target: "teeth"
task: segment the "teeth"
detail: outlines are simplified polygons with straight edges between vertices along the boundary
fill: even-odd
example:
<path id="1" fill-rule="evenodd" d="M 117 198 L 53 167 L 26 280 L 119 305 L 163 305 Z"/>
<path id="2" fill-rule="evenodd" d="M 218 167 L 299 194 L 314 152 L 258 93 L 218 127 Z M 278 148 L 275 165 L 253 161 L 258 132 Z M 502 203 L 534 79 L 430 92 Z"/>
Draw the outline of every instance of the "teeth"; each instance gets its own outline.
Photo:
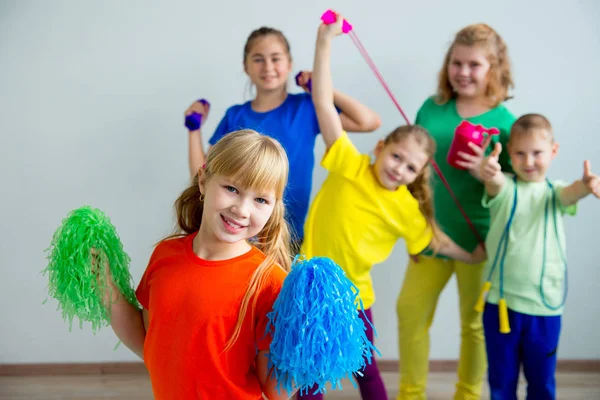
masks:
<path id="1" fill-rule="evenodd" d="M 241 228 L 241 225 L 238 225 L 229 220 L 225 218 L 225 222 L 229 225 L 235 228 Z"/>

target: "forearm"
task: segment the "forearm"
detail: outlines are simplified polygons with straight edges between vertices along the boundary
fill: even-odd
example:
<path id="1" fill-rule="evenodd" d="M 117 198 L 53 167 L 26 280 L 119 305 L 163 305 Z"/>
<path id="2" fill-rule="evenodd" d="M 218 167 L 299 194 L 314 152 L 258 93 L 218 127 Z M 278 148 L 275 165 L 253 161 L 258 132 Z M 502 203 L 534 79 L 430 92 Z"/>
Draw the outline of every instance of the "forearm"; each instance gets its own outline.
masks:
<path id="1" fill-rule="evenodd" d="M 312 78 L 313 82 L 312 97 L 320 129 L 327 149 L 341 136 L 343 129 L 340 118 L 334 105 L 334 94 L 331 73 L 330 61 L 331 43 L 331 38 L 324 37 L 318 35 L 316 47 Z"/>
<path id="2" fill-rule="evenodd" d="M 200 168 L 204 165 L 205 161 L 205 155 L 202 142 L 202 137 L 201 130 L 197 130 L 195 131 L 189 132 L 188 137 L 189 144 L 188 145 L 188 149 L 189 153 L 188 156 L 190 175 L 192 179 L 194 178 Z"/>
<path id="3" fill-rule="evenodd" d="M 277 382 L 269 373 L 268 368 L 268 364 L 267 351 L 261 350 L 256 357 L 257 373 L 262 390 L 267 399 L 272 400 L 286 400 L 292 398 L 297 390 L 295 390 L 290 394 L 282 388 L 281 393 L 278 393 Z"/>
<path id="4" fill-rule="evenodd" d="M 381 122 L 378 114 L 352 97 L 334 89 L 333 92 L 334 105 L 340 110 L 340 116 L 344 130 L 351 132 L 371 132 L 379 128 Z"/>
<path id="5" fill-rule="evenodd" d="M 446 256 L 452 259 L 468 263 L 472 262 L 472 254 L 468 252 L 459 246 L 443 232 L 438 233 L 440 243 L 439 250 L 439 254 Z"/>
<path id="6" fill-rule="evenodd" d="M 583 182 L 582 180 L 577 180 L 570 185 L 562 189 L 560 195 L 560 199 L 561 203 L 565 206 L 569 206 L 575 204 L 580 200 L 590 194 L 590 191 Z"/>
<path id="7" fill-rule="evenodd" d="M 483 181 L 487 193 L 490 198 L 495 197 L 501 190 L 505 182 L 505 178 L 504 173 L 498 172 L 491 178 Z"/>
<path id="8" fill-rule="evenodd" d="M 110 306 L 110 317 L 111 327 L 120 341 L 141 358 L 143 359 L 143 351 L 146 332 L 144 325 L 142 312 L 136 307 L 128 302 L 120 293 L 117 288 L 112 288 L 113 297 Z"/>

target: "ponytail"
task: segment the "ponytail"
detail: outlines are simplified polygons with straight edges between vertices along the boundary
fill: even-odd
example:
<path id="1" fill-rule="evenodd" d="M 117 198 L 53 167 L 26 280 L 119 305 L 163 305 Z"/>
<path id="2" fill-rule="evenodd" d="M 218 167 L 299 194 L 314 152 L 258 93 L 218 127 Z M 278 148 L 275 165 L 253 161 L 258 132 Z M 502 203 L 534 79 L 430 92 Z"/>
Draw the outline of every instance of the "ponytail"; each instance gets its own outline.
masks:
<path id="1" fill-rule="evenodd" d="M 435 214 L 433 202 L 433 190 L 430 185 L 431 167 L 427 165 L 423 170 L 416 180 L 407 186 L 409 191 L 418 202 L 420 211 L 425 218 L 427 224 L 431 230 L 433 235 L 430 247 L 434 253 L 438 252 L 441 245 L 441 231 L 435 219 Z"/>
<path id="2" fill-rule="evenodd" d="M 199 188 L 199 177 L 197 173 L 192 181 L 191 185 L 183 191 L 174 203 L 177 225 L 174 233 L 162 240 L 166 240 L 181 237 L 197 232 L 200 228 L 202 218 L 204 201 Z"/>

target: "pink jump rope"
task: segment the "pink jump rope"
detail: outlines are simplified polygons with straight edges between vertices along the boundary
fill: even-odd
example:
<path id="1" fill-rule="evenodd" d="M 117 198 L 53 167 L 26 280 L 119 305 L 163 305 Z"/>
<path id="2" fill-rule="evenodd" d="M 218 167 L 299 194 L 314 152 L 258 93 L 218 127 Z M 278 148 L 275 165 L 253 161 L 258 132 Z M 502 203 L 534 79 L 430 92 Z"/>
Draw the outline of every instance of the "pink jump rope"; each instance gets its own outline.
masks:
<path id="1" fill-rule="evenodd" d="M 474 125 L 465 120 L 457 127 L 453 141 L 447 157 L 449 164 L 458 169 L 464 169 L 456 164 L 457 156 L 457 152 L 460 151 L 473 154 L 468 146 L 468 142 L 472 142 L 479 146 L 481 146 L 485 137 L 483 133 L 487 133 L 491 135 L 500 133 L 496 128 L 488 129 L 480 125 Z M 355 33 L 351 24 L 344 20 L 342 27 L 342 32 L 348 34 L 387 93 L 403 117 L 406 123 L 410 125 L 410 121 L 404 112 L 364 47 Z M 432 159 L 429 161 L 453 199 L 470 228 L 480 244 L 485 248 L 485 241 L 478 232 L 458 200 L 435 160 Z M 321 20 L 326 24 L 331 24 L 336 22 L 336 15 L 332 10 L 328 10 L 322 15 Z M 297 84 L 300 76 L 300 73 L 296 77 Z M 310 89 L 310 79 L 306 86 Z"/>

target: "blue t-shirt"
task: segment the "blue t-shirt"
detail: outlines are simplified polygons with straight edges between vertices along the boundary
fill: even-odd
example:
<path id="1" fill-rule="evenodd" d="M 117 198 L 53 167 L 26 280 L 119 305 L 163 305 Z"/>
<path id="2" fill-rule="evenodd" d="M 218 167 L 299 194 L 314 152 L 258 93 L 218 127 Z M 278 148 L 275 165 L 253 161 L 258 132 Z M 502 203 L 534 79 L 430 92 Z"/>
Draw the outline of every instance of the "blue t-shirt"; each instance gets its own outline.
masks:
<path id="1" fill-rule="evenodd" d="M 286 208 L 286 218 L 290 226 L 293 239 L 303 240 L 303 228 L 308 209 L 312 185 L 312 176 L 314 165 L 314 153 L 315 139 L 320 131 L 311 95 L 307 93 L 300 94 L 289 94 L 285 101 L 277 108 L 267 112 L 257 112 L 252 109 L 250 101 L 243 104 L 235 105 L 229 108 L 210 139 L 208 144 L 213 145 L 226 134 L 241 129 L 252 129 L 278 140 L 286 151 L 289 161 L 289 174 L 288 183 L 284 195 L 284 201 Z"/>

